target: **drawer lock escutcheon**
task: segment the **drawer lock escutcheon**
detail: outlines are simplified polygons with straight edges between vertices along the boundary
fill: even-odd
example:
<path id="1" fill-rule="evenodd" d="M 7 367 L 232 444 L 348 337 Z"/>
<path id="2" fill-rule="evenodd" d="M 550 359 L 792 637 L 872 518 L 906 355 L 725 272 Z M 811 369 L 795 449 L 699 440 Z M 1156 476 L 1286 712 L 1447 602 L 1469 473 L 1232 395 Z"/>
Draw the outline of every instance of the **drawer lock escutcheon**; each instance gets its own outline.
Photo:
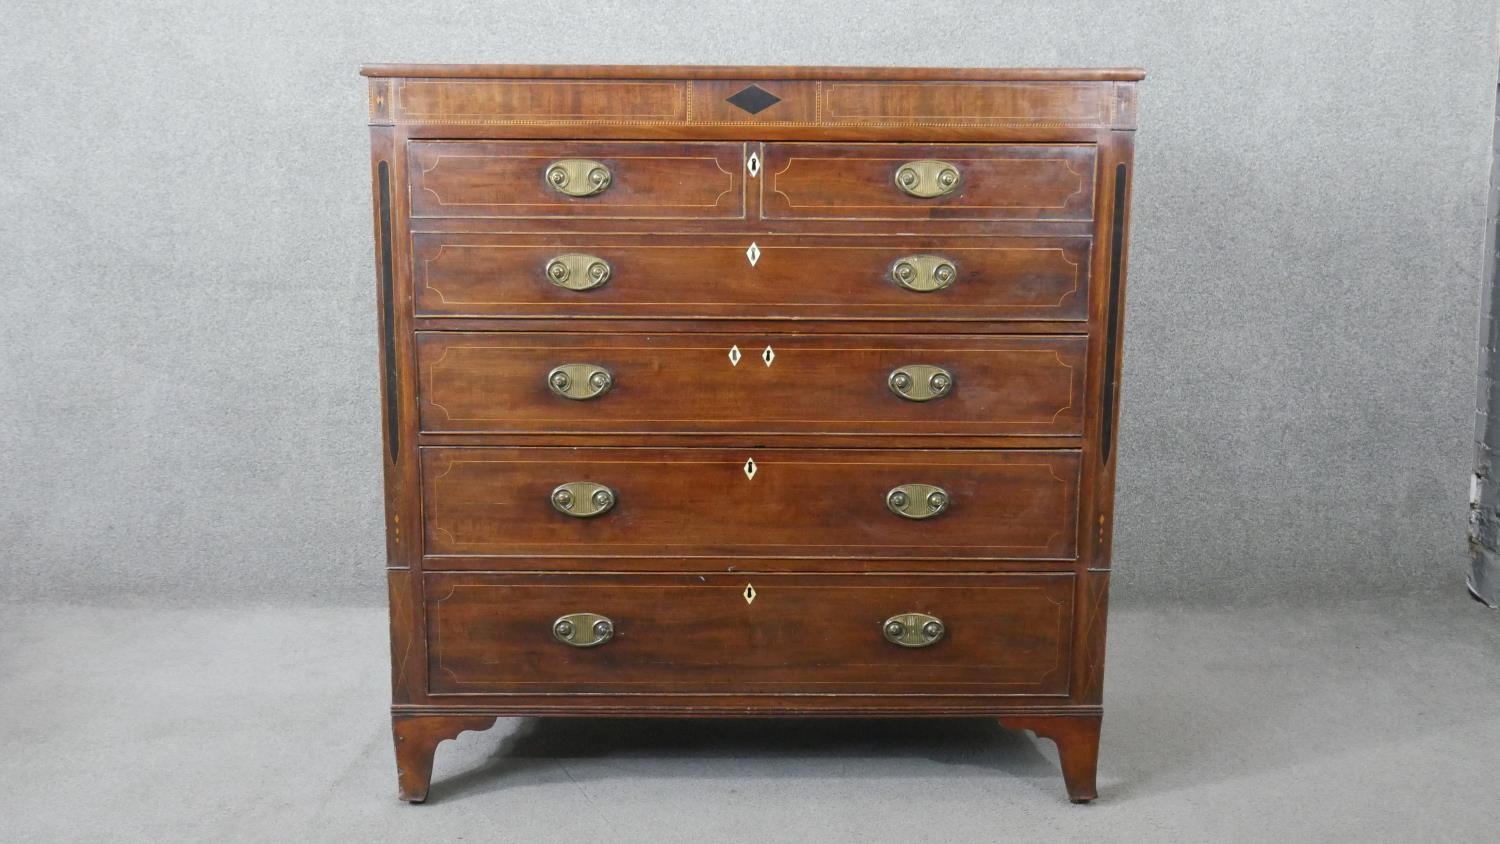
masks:
<path id="1" fill-rule="evenodd" d="M 547 280 L 555 286 L 574 291 L 588 291 L 602 286 L 610 280 L 612 273 L 611 265 L 606 260 L 592 255 L 570 253 L 556 256 L 545 267 L 544 274 Z"/>
<path id="2" fill-rule="evenodd" d="M 563 483 L 552 491 L 550 499 L 553 508 L 567 516 L 578 518 L 587 518 L 599 516 L 611 510 L 616 502 L 616 494 L 611 488 L 597 483 L 586 481 Z"/>
<path id="3" fill-rule="evenodd" d="M 945 396 L 952 390 L 954 383 L 953 375 L 947 370 L 941 367 L 923 364 L 912 364 L 893 369 L 888 378 L 888 386 L 893 393 L 903 399 L 916 402 L 925 402 Z"/>
<path id="4" fill-rule="evenodd" d="M 904 256 L 893 263 L 890 270 L 890 277 L 899 287 L 918 292 L 932 292 L 949 287 L 956 279 L 956 267 L 951 261 L 941 256 L 926 254 Z"/>
<path id="5" fill-rule="evenodd" d="M 952 193 L 960 186 L 961 176 L 957 167 L 950 163 L 937 160 L 918 160 L 905 163 L 896 169 L 893 180 L 900 190 L 910 196 L 923 199 L 941 197 Z"/>
<path id="6" fill-rule="evenodd" d="M 892 643 L 903 647 L 914 648 L 927 647 L 942 639 L 946 632 L 946 627 L 941 620 L 933 616 L 921 613 L 903 613 L 891 617 L 884 622 L 882 631 L 886 639 Z"/>
<path id="7" fill-rule="evenodd" d="M 544 178 L 549 186 L 558 192 L 571 197 L 585 197 L 599 194 L 608 188 L 612 181 L 612 174 L 608 167 L 598 161 L 583 159 L 566 159 L 553 162 L 545 169 Z"/>
<path id="8" fill-rule="evenodd" d="M 595 647 L 611 640 L 614 636 L 615 629 L 612 620 L 604 616 L 593 613 L 582 612 L 564 615 L 555 620 L 552 626 L 552 632 L 555 639 L 564 644 L 579 648 Z"/>
<path id="9" fill-rule="evenodd" d="M 932 518 L 946 511 L 951 503 L 948 493 L 943 489 L 933 485 L 918 483 L 908 483 L 893 488 L 886 494 L 886 505 L 893 513 L 906 518 L 917 520 Z"/>
<path id="10" fill-rule="evenodd" d="M 613 376 L 608 370 L 598 365 L 585 363 L 573 363 L 556 366 L 547 375 L 547 384 L 552 393 L 563 398 L 582 401 L 599 397 L 608 392 L 613 387 Z"/>

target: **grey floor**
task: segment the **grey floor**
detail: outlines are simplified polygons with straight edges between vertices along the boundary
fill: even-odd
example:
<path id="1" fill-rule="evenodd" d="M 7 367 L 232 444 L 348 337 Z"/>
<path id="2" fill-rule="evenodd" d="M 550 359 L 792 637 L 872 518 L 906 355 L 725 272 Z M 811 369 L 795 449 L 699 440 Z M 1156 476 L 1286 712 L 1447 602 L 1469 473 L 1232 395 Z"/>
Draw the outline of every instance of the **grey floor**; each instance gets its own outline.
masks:
<path id="1" fill-rule="evenodd" d="M 1066 803 L 1051 744 L 980 721 L 641 722 L 504 720 L 491 732 L 465 735 L 439 749 L 432 799 L 425 807 L 397 803 L 386 704 L 385 621 L 380 609 L 156 609 L 0 606 L 0 840 L 96 840 L 305 841 L 454 840 L 533 842 L 930 842 L 1030 840 L 1063 837 L 1139 841 L 1500 841 L 1500 615 L 1459 596 L 1395 602 L 1211 611 L 1121 609 L 1113 615 L 1099 802 L 1087 807 Z"/>

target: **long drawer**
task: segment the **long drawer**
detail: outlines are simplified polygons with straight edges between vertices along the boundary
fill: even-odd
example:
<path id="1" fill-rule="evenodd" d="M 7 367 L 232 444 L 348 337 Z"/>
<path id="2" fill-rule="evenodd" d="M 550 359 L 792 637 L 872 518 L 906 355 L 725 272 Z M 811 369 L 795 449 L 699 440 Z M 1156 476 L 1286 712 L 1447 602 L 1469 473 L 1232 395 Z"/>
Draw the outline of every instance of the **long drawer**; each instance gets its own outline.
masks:
<path id="1" fill-rule="evenodd" d="M 799 318 L 852 319 L 1086 320 L 1088 312 L 1089 237 L 992 237 L 753 235 L 500 234 L 419 232 L 413 234 L 415 308 L 423 316 L 518 316 Z M 905 282 L 896 277 L 904 264 L 914 267 Z"/>
<path id="2" fill-rule="evenodd" d="M 1080 460 L 1078 451 L 790 449 L 512 448 L 423 448 L 422 469 L 427 554 L 441 555 L 682 557 L 686 556 L 931 558 L 964 559 L 1071 559 L 1076 555 Z"/>
<path id="3" fill-rule="evenodd" d="M 862 693 L 1062 696 L 1069 691 L 1074 577 L 1071 573 L 956 576 L 675 575 L 507 575 L 438 573 L 426 575 L 429 687 L 431 694 L 738 693 Z"/>
<path id="4" fill-rule="evenodd" d="M 682 334 L 559 334 L 434 332 L 417 335 L 421 425 L 428 432 L 647 434 L 654 433 L 789 433 L 1070 436 L 1082 433 L 1086 336 L 935 337 L 906 335 Z"/>

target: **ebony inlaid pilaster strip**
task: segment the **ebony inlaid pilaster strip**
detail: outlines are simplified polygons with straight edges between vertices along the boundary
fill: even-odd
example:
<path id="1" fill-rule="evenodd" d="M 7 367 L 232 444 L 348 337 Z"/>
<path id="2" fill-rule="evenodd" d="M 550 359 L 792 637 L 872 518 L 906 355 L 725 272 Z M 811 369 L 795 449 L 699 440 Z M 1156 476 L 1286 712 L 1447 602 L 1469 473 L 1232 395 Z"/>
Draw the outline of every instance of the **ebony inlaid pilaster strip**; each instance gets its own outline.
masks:
<path id="1" fill-rule="evenodd" d="M 1110 275 L 1106 333 L 1106 359 L 1104 373 L 1105 380 L 1102 406 L 1101 443 L 1103 462 L 1108 462 L 1112 448 L 1115 416 L 1116 368 L 1119 351 L 1119 320 L 1124 222 L 1127 176 L 1127 165 L 1118 164 L 1115 172 L 1110 245 Z"/>
<path id="2" fill-rule="evenodd" d="M 384 366 L 388 444 L 392 461 L 398 458 L 400 440 L 399 417 L 399 387 L 395 347 L 396 335 L 393 272 L 392 220 L 389 163 L 381 160 L 378 165 L 380 227 L 380 259 L 382 306 L 383 359 Z"/>

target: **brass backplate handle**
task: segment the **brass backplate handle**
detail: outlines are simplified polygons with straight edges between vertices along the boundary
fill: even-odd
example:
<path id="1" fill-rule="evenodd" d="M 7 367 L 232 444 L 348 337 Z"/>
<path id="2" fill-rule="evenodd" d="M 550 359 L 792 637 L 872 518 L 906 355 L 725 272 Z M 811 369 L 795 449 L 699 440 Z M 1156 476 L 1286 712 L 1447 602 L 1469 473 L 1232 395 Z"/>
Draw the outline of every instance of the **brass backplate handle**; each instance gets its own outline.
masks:
<path id="1" fill-rule="evenodd" d="M 940 256 L 928 254 L 908 255 L 897 260 L 891 265 L 890 277 L 899 286 L 917 292 L 930 292 L 946 288 L 954 282 L 957 276 L 955 264 L 948 259 Z"/>
<path id="2" fill-rule="evenodd" d="M 942 639 L 946 632 L 946 627 L 940 619 L 924 613 L 902 613 L 887 619 L 882 626 L 882 631 L 886 639 L 892 643 L 903 647 L 914 648 L 927 647 Z"/>
<path id="3" fill-rule="evenodd" d="M 919 483 L 909 483 L 893 487 L 886 495 L 886 505 L 893 513 L 906 518 L 917 520 L 932 518 L 944 512 L 950 507 L 951 500 L 947 492 L 940 487 Z"/>
<path id="4" fill-rule="evenodd" d="M 888 386 L 893 393 L 901 398 L 916 402 L 926 402 L 948 395 L 953 389 L 954 379 L 951 373 L 942 367 L 924 364 L 910 364 L 893 370 L 888 377 Z"/>
<path id="5" fill-rule="evenodd" d="M 567 159 L 551 162 L 544 171 L 544 179 L 549 186 L 558 192 L 571 197 L 585 197 L 601 193 L 609 187 L 612 182 L 612 174 L 607 166 L 597 161 L 584 159 Z"/>
<path id="6" fill-rule="evenodd" d="M 600 516 L 613 508 L 617 499 L 616 493 L 610 488 L 604 485 L 588 481 L 578 481 L 561 484 L 554 489 L 550 496 L 551 505 L 559 512 L 571 517 L 580 518 L 588 518 Z"/>
<path id="7" fill-rule="evenodd" d="M 894 174 L 894 182 L 901 191 L 916 198 L 933 198 L 951 194 L 959 187 L 961 180 L 960 172 L 956 165 L 938 160 L 918 160 L 905 163 L 898 167 Z"/>
<path id="8" fill-rule="evenodd" d="M 614 624 L 610 618 L 593 613 L 583 612 L 564 615 L 553 621 L 552 634 L 556 640 L 571 647 L 584 648 L 595 647 L 611 640 L 615 632 Z"/>
<path id="9" fill-rule="evenodd" d="M 608 282 L 612 274 L 612 268 L 608 261 L 593 255 L 574 253 L 567 253 L 555 257 L 548 262 L 544 269 L 545 278 L 555 286 L 574 291 L 585 291 L 600 287 Z"/>
<path id="10" fill-rule="evenodd" d="M 595 364 L 583 363 L 573 363 L 556 366 L 546 376 L 547 385 L 553 394 L 565 398 L 575 400 L 587 400 L 596 398 L 605 394 L 612 388 L 614 381 L 612 373 L 603 367 Z"/>

